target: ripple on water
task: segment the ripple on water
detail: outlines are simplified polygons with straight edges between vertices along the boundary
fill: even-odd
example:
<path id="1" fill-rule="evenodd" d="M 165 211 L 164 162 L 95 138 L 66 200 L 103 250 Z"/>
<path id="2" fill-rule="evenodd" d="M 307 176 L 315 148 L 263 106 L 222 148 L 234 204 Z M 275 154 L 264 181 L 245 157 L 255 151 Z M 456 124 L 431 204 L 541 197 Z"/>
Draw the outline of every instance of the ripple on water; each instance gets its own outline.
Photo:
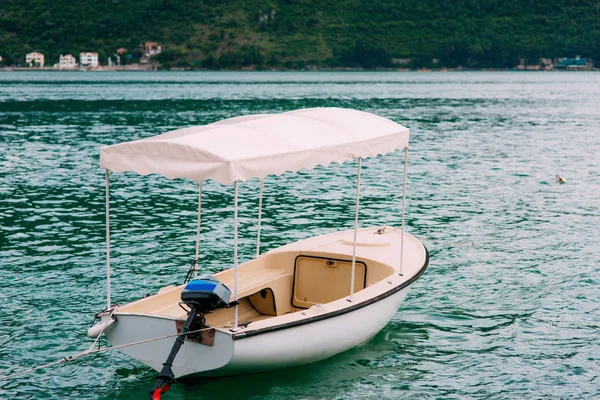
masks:
<path id="1" fill-rule="evenodd" d="M 0 285 L 0 375 L 72 354 L 89 346 L 85 333 L 93 313 L 104 306 L 104 181 L 98 165 L 99 146 L 151 136 L 177 127 L 208 123 L 236 115 L 328 106 L 356 108 L 388 117 L 411 128 L 407 225 L 430 249 L 432 265 L 413 287 L 400 311 L 382 332 L 369 343 L 318 364 L 270 373 L 191 382 L 173 389 L 168 398 L 369 398 L 591 398 L 598 395 L 600 347 L 599 233 L 600 154 L 600 82 L 597 74 L 491 73 L 416 74 L 366 73 L 200 73 L 62 74 L 16 73 L 0 75 Z M 113 300 L 122 303 L 169 284 L 180 282 L 193 258 L 198 184 L 190 181 L 112 174 Z M 266 179 L 262 238 L 264 251 L 294 240 L 352 226 L 355 164 Z M 139 398 L 151 385 L 156 373 L 116 352 L 0 383 L 0 398 Z M 401 154 L 364 161 L 361 217 L 365 224 L 399 224 Z M 232 189 L 209 181 L 205 186 L 201 264 L 206 271 L 215 271 L 232 264 Z M 241 259 L 254 256 L 258 183 L 252 180 L 240 186 Z M 553 181 L 556 173 L 568 179 L 563 186 Z"/>

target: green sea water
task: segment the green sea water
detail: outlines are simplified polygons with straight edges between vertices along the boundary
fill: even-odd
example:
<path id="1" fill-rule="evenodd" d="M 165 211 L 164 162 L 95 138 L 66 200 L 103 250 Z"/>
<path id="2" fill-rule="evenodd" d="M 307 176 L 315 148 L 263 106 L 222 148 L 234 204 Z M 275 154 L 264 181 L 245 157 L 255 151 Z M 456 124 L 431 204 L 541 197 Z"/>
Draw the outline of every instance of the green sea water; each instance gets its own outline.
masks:
<path id="1" fill-rule="evenodd" d="M 309 107 L 347 107 L 375 113 L 410 127 L 407 229 L 424 242 L 431 252 L 431 268 L 415 283 L 394 319 L 371 342 L 320 363 L 273 372 L 177 384 L 163 399 L 251 399 L 598 398 L 600 389 L 600 73 L 495 73 L 295 72 L 15 73 L 0 73 L 0 376 L 85 350 L 91 343 L 86 334 L 94 313 L 105 307 L 104 176 L 98 165 L 100 146 L 152 136 L 169 130 L 251 113 L 271 113 Z M 196 182 L 130 174 L 112 174 L 112 269 L 113 301 L 121 304 L 181 281 L 194 257 L 197 189 Z M 263 251 L 303 238 L 353 227 L 355 163 L 268 178 L 265 183 Z M 0 382 L 1 399 L 144 399 L 157 373 L 117 352 L 110 352 Z M 361 224 L 400 224 L 401 157 L 398 153 L 364 161 Z M 215 271 L 232 264 L 232 187 L 209 182 L 205 185 L 201 261 L 203 271 Z M 255 250 L 258 181 L 240 184 L 241 259 L 251 259 Z M 568 181 L 560 186 L 554 179 L 558 173 Z"/>

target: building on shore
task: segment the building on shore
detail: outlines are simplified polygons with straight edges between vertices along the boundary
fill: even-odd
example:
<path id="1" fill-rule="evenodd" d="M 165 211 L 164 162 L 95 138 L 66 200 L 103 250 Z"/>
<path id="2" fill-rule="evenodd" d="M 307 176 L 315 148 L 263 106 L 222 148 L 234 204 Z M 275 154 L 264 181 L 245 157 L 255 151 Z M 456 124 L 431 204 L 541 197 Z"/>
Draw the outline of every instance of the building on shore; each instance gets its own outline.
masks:
<path id="1" fill-rule="evenodd" d="M 149 57 L 160 54 L 163 50 L 163 46 L 159 45 L 155 42 L 147 42 L 145 43 L 140 45 L 140 49 L 142 52 L 144 56 Z"/>
<path id="2" fill-rule="evenodd" d="M 26 55 L 26 64 L 28 64 L 30 68 L 31 67 L 36 67 L 43 68 L 45 63 L 43 54 L 39 52 L 32 52 L 27 54 Z"/>
<path id="3" fill-rule="evenodd" d="M 113 56 L 109 56 L 107 60 L 107 64 L 109 67 L 120 66 L 121 64 L 121 58 L 116 52 Z"/>
<path id="4" fill-rule="evenodd" d="M 121 55 L 128 53 L 128 50 L 125 48 L 120 48 L 116 50 L 116 54 Z"/>
<path id="5" fill-rule="evenodd" d="M 68 55 L 60 55 L 59 62 L 59 63 L 54 65 L 55 68 L 64 69 L 75 69 L 77 66 L 76 58 L 70 54 L 66 54 Z"/>
<path id="6" fill-rule="evenodd" d="M 99 66 L 98 52 L 83 52 L 81 53 L 80 54 L 80 63 L 81 67 L 90 67 L 95 68 Z"/>
<path id="7" fill-rule="evenodd" d="M 591 70 L 593 66 L 591 59 L 581 58 L 579 55 L 574 58 L 565 58 L 559 61 L 557 65 L 554 66 L 554 69 L 557 70 L 580 71 Z"/>

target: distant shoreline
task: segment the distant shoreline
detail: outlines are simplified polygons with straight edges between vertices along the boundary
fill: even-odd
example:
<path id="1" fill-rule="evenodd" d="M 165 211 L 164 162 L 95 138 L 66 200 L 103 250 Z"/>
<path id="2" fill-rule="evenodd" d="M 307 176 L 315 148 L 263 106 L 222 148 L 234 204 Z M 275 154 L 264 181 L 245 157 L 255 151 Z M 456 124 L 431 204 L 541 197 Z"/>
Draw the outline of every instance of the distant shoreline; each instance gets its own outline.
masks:
<path id="1" fill-rule="evenodd" d="M 141 66 L 138 64 L 133 64 L 135 65 L 116 67 L 102 66 L 98 68 L 77 68 L 63 69 L 51 67 L 0 67 L 0 71 L 7 72 L 34 71 L 45 72 L 109 72 L 132 71 L 155 71 L 158 69 L 151 67 Z"/>
<path id="2" fill-rule="evenodd" d="M 435 68 L 431 69 L 427 68 L 416 69 L 400 68 L 377 68 L 373 69 L 357 68 L 315 68 L 293 69 L 278 68 L 260 69 L 239 68 L 215 69 L 195 69 L 181 68 L 161 69 L 154 65 L 144 65 L 134 64 L 129 66 L 92 68 L 80 69 L 62 69 L 51 67 L 0 67 L 0 72 L 25 72 L 29 71 L 44 72 L 153 72 L 417 72 L 421 73 L 434 72 L 539 72 L 599 72 L 600 68 L 594 68 L 587 70 L 579 70 L 539 69 L 501 68 L 466 68 L 462 67 L 452 68 Z"/>

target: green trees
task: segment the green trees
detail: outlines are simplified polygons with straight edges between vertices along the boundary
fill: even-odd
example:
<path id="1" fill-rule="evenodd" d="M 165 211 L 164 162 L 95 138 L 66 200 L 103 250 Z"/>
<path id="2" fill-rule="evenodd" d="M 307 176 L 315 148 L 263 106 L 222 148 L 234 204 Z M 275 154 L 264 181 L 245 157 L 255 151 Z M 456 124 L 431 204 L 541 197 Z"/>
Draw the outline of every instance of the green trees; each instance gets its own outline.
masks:
<path id="1" fill-rule="evenodd" d="M 128 0 L 99 2 L 91 0 L 3 0 L 0 4 L 0 53 L 4 64 L 18 64 L 28 51 L 38 50 L 46 54 L 47 66 L 57 62 L 60 54 L 78 54 L 82 51 L 97 51 L 106 58 L 121 47 L 130 49 L 130 63 L 140 58 L 134 52 L 142 42 L 153 41 L 166 46 L 167 51 L 153 59 L 167 67 L 215 68 L 346 67 L 372 68 L 393 66 L 392 59 L 411 59 L 411 67 L 447 66 L 488 67 L 512 67 L 522 58 L 532 63 L 542 57 L 582 56 L 600 59 L 600 3 L 596 0 L 459 0 L 448 2 L 429 0 L 319 0 Z"/>

